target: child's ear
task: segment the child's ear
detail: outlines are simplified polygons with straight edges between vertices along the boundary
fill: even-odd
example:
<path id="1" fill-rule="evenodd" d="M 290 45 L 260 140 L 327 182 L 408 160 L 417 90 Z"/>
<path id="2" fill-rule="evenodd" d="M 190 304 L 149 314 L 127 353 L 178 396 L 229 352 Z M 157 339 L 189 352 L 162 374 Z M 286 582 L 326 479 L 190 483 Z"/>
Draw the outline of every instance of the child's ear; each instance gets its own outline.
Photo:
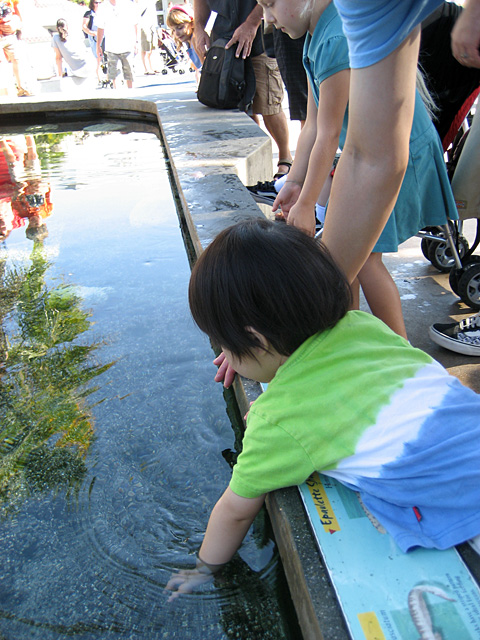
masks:
<path id="1" fill-rule="evenodd" d="M 258 348 L 260 352 L 268 352 L 270 347 L 269 343 L 265 336 L 252 327 L 248 326 L 244 328 L 250 333 L 255 336 L 255 337 L 258 341 L 260 343 Z"/>

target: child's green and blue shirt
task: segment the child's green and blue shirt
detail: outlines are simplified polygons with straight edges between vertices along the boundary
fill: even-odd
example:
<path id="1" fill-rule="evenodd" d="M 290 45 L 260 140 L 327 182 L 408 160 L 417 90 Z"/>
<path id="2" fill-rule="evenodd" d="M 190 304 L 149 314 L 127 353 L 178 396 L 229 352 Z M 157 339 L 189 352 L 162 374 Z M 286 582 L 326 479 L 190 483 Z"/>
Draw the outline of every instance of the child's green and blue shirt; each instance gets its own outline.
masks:
<path id="1" fill-rule="evenodd" d="M 249 413 L 242 451 L 233 472 L 230 488 L 241 497 L 252 498 L 278 488 L 301 484 L 316 470 L 327 474 L 360 493 L 364 504 L 391 534 L 404 552 L 417 546 L 447 548 L 480 534 L 480 396 L 464 386 L 426 353 L 414 348 L 371 315 L 353 310 L 333 328 L 310 338 L 280 367 L 268 388 L 254 403 Z"/>

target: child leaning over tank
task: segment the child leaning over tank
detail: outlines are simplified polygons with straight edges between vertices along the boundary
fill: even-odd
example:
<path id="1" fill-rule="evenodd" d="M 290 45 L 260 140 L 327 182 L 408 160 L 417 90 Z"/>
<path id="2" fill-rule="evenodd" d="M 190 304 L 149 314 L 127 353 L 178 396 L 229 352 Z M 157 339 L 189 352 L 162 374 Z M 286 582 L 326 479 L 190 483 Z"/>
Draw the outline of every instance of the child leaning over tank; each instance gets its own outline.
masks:
<path id="1" fill-rule="evenodd" d="M 189 291 L 190 308 L 195 322 L 225 354 L 235 369 L 246 378 L 269 383 L 267 390 L 256 400 L 249 411 L 243 445 L 228 488 L 213 509 L 195 568 L 172 576 L 166 588 L 179 593 L 192 591 L 232 558 L 270 491 L 303 483 L 315 470 L 331 476 L 359 494 L 364 504 L 405 552 L 418 547 L 445 549 L 468 540 L 480 551 L 480 396 L 464 386 L 428 355 L 411 345 L 370 314 L 349 310 L 350 292 L 346 279 L 322 246 L 295 227 L 259 219 L 240 223 L 221 232 L 199 259 L 192 272 Z"/>
<path id="2" fill-rule="evenodd" d="M 196 73 L 197 85 L 199 80 L 199 72 L 202 67 L 202 62 L 194 48 L 192 43 L 194 32 L 194 20 L 192 10 L 186 5 L 172 5 L 166 19 L 167 26 L 171 29 L 178 51 L 185 45 L 187 53 Z"/>

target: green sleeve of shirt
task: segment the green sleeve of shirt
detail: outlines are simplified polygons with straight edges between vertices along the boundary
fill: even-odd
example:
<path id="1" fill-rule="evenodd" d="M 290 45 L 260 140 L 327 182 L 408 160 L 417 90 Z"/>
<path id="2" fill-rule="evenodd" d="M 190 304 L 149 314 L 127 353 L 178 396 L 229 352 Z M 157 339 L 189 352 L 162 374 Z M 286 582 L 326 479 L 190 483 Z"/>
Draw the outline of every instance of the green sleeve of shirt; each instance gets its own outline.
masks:
<path id="1" fill-rule="evenodd" d="M 247 498 L 254 498 L 279 488 L 298 485 L 304 482 L 315 470 L 312 461 L 305 451 L 295 438 L 278 425 L 271 424 L 262 418 L 255 415 L 253 407 L 249 414 L 248 424 L 243 441 L 243 449 L 234 468 L 230 485 L 230 489 L 239 496 Z"/>

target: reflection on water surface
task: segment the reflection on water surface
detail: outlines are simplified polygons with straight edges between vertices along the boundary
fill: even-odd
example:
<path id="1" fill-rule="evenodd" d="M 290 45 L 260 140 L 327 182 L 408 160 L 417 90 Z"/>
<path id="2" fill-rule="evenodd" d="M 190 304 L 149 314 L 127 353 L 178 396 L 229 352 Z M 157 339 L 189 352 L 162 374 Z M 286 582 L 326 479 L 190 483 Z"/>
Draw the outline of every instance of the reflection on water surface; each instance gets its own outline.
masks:
<path id="1" fill-rule="evenodd" d="M 154 134 L 107 131 L 96 124 L 82 131 L 0 136 L 0 231 L 3 237 L 0 256 L 0 495 L 2 554 L 0 590 L 0 636 L 9 640 L 75 638 L 277 639 L 298 637 L 292 623 L 276 549 L 261 517 L 225 578 L 169 605 L 163 589 L 173 569 L 192 566 L 211 508 L 229 480 L 230 470 L 220 453 L 233 447 L 234 438 L 220 387 L 213 382 L 212 353 L 207 341 L 192 324 L 187 305 L 188 264 L 159 141 Z"/>

